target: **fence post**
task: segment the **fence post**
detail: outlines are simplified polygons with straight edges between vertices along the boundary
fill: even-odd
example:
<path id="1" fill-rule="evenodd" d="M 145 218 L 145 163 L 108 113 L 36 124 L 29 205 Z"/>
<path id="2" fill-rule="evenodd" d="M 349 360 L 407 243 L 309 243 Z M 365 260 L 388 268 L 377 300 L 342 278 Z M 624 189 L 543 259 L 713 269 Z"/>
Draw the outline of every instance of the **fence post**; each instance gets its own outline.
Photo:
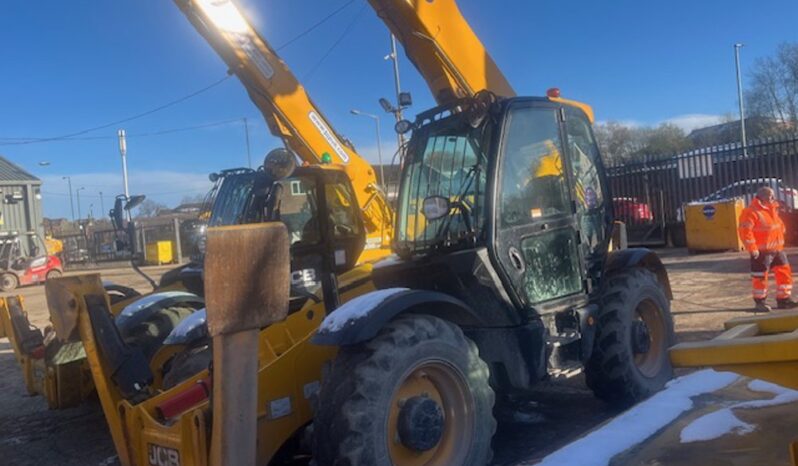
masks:
<path id="1" fill-rule="evenodd" d="M 174 226 L 175 244 L 176 249 L 177 265 L 182 264 L 183 260 L 180 233 L 180 223 L 177 217 L 173 219 Z"/>

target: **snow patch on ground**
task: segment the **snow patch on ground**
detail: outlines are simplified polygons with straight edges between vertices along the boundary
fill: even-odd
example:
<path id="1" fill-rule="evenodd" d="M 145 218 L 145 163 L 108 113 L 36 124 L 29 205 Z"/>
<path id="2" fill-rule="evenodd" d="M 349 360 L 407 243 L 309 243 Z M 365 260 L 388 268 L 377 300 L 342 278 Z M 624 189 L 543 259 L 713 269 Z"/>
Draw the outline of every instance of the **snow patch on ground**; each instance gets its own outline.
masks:
<path id="1" fill-rule="evenodd" d="M 375 308 L 391 296 L 408 290 L 408 288 L 389 288 L 376 291 L 359 296 L 347 302 L 326 317 L 320 326 L 319 333 L 334 332 L 339 330 L 359 319 L 367 315 Z"/>
<path id="2" fill-rule="evenodd" d="M 664 390 L 637 405 L 609 422 L 604 426 L 544 458 L 538 466 L 606 466 L 614 456 L 645 440 L 693 406 L 692 397 L 724 388 L 737 380 L 739 375 L 728 372 L 719 372 L 710 369 L 697 372 L 671 381 Z"/>
<path id="3" fill-rule="evenodd" d="M 754 431 L 757 427 L 741 420 L 734 415 L 730 409 L 721 409 L 721 410 L 702 416 L 692 422 L 681 431 L 680 436 L 681 443 L 688 443 L 698 441 L 705 441 L 715 439 L 730 433 L 741 435 L 747 434 Z"/>
<path id="4" fill-rule="evenodd" d="M 753 391 L 773 393 L 775 397 L 768 400 L 755 400 L 737 403 L 731 406 L 703 416 L 695 420 L 685 427 L 680 434 L 681 443 L 712 440 L 727 434 L 743 435 L 754 431 L 757 427 L 741 420 L 734 414 L 733 409 L 753 409 L 790 403 L 798 400 L 798 391 L 760 380 L 754 380 L 749 383 L 748 388 Z"/>

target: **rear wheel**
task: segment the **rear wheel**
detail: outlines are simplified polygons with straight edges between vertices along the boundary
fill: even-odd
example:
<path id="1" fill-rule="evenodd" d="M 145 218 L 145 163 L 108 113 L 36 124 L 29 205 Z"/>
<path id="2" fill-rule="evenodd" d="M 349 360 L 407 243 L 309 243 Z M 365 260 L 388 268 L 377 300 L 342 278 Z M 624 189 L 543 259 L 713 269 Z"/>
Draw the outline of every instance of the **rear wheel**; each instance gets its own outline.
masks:
<path id="1" fill-rule="evenodd" d="M 614 404 L 628 406 L 648 397 L 663 388 L 666 382 L 672 378 L 673 372 L 667 350 L 675 341 L 674 330 L 669 301 L 653 273 L 640 267 L 616 274 L 608 278 L 609 282 L 603 291 L 596 338 L 592 356 L 586 367 L 586 382 L 597 397 Z"/>
<path id="2" fill-rule="evenodd" d="M 56 269 L 52 269 L 46 273 L 46 280 L 57 278 L 62 276 L 62 272 L 61 271 Z"/>
<path id="3" fill-rule="evenodd" d="M 5 273 L 0 276 L 0 290 L 6 292 L 12 291 L 17 288 L 18 284 L 19 284 L 18 279 L 14 274 L 10 273 Z"/>
<path id="4" fill-rule="evenodd" d="M 130 345 L 140 348 L 143 352 L 146 359 L 149 361 L 172 330 L 185 318 L 196 310 L 191 307 L 176 306 L 160 309 L 144 321 L 132 327 L 120 331 L 125 342 Z"/>
<path id="5" fill-rule="evenodd" d="M 386 326 L 377 337 L 365 344 L 342 348 L 322 385 L 314 428 L 314 457 L 319 464 L 357 466 L 406 466 L 483 465 L 489 462 L 491 455 L 490 442 L 497 426 L 493 416 L 494 393 L 488 384 L 489 368 L 480 358 L 475 344 L 464 336 L 460 327 L 432 316 L 414 315 L 399 318 Z"/>

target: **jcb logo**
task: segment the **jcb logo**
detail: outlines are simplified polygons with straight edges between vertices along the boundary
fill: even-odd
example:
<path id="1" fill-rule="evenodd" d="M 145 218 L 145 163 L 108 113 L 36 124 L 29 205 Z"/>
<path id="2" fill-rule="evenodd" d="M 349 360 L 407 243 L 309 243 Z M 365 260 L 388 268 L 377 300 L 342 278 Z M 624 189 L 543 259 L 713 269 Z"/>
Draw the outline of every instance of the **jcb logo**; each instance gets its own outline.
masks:
<path id="1" fill-rule="evenodd" d="M 295 286 L 308 288 L 314 286 L 316 283 L 316 275 L 315 270 L 311 268 L 312 269 L 308 269 L 296 270 L 291 272 L 291 284 Z"/>
<path id="2" fill-rule="evenodd" d="M 180 466 L 179 454 L 177 450 L 152 444 L 148 444 L 148 460 L 150 466 Z"/>

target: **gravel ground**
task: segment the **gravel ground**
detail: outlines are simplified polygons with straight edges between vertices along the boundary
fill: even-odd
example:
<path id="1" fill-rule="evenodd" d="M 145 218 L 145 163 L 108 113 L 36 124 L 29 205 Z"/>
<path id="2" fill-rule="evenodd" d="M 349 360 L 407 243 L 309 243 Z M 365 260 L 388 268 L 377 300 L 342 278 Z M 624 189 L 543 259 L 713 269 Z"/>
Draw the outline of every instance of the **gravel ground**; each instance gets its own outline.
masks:
<path id="1" fill-rule="evenodd" d="M 6 339 L 0 339 L 0 464 L 17 466 L 62 465 L 99 465 L 108 466 L 118 464 L 98 401 L 92 401 L 74 409 L 51 411 L 40 397 L 27 397 L 19 368 Z M 530 464 L 573 440 L 618 413 L 593 397 L 579 376 L 565 382 L 543 383 L 531 397 L 514 401 L 515 410 L 500 414 L 499 428 L 494 444 L 494 465 Z M 659 250 L 668 269 L 674 294 L 672 306 L 679 341 L 686 341 L 711 338 L 721 330 L 724 321 L 750 312 L 751 307 L 747 257 L 742 253 L 722 253 L 690 256 L 684 249 Z M 41 327 L 48 323 L 43 287 L 29 287 L 18 291 L 26 298 L 25 306 L 33 323 Z M 102 270 L 103 277 L 145 292 L 148 288 L 146 282 L 128 269 Z M 155 279 L 169 268 L 153 267 L 146 269 Z M 789 251 L 793 264 L 798 258 L 798 248 Z"/>

